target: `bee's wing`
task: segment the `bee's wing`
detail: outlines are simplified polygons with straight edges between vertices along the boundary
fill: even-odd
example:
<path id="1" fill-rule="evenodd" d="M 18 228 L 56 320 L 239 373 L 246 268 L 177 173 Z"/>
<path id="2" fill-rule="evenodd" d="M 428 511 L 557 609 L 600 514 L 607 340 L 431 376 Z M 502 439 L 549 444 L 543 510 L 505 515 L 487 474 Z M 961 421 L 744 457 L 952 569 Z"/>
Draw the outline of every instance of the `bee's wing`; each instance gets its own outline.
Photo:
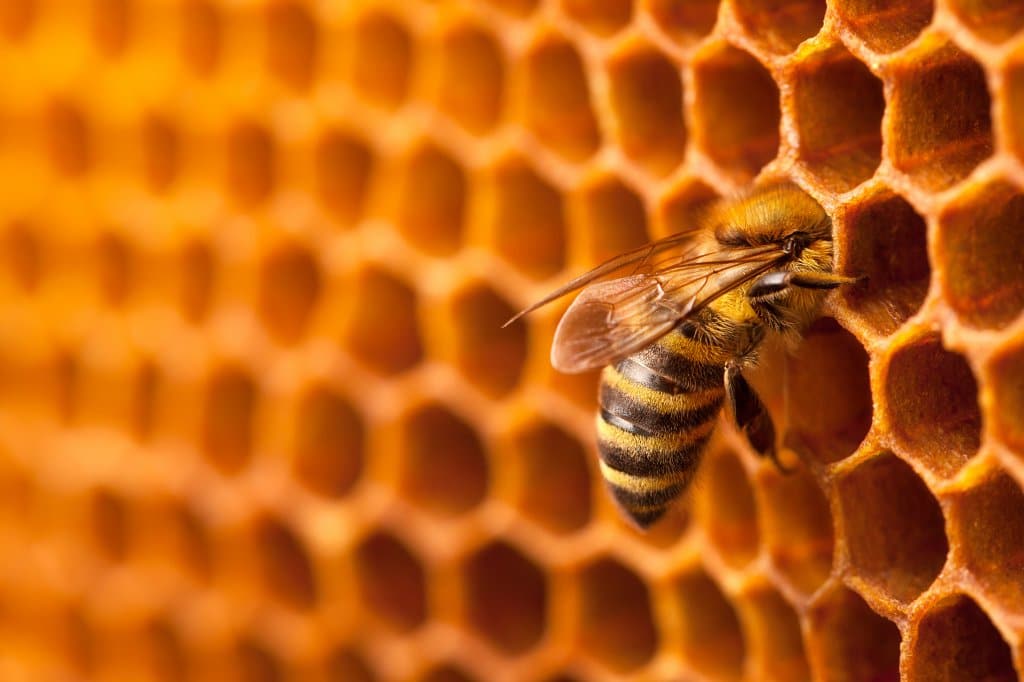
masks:
<path id="1" fill-rule="evenodd" d="M 586 287 L 564 314 L 555 332 L 551 353 L 551 364 L 561 372 L 577 373 L 602 367 L 638 351 L 654 342 L 687 317 L 693 315 L 716 299 L 779 265 L 784 256 L 777 247 L 732 250 L 728 253 L 706 254 L 679 261 L 648 274 L 640 274 L 596 283 Z"/>

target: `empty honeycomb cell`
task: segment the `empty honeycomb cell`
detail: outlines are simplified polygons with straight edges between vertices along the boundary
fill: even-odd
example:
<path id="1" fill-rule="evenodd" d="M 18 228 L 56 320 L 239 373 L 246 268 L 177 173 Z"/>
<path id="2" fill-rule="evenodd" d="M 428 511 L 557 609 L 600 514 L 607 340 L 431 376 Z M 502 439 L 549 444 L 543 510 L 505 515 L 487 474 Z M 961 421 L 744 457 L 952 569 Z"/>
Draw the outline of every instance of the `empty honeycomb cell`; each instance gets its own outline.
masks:
<path id="1" fill-rule="evenodd" d="M 207 381 L 205 400 L 203 408 L 200 441 L 202 453 L 211 464 L 223 473 L 234 474 L 241 472 L 248 462 L 252 451 L 255 423 L 255 411 L 258 398 L 257 389 L 251 377 L 238 368 L 227 366 L 214 371 Z"/>
<path id="2" fill-rule="evenodd" d="M 910 602 L 929 586 L 938 575 L 945 563 L 949 547 L 945 532 L 943 516 L 938 504 L 925 484 L 904 461 L 888 453 L 883 453 L 859 465 L 839 479 L 837 487 L 843 529 L 853 573 L 902 602 Z"/>
<path id="3" fill-rule="evenodd" d="M 274 140 L 264 127 L 252 121 L 239 121 L 229 129 L 226 136 L 226 191 L 241 208 L 250 208 L 266 200 L 274 189 L 276 180 L 275 173 L 275 161 L 276 153 Z"/>
<path id="4" fill-rule="evenodd" d="M 823 596 L 810 609 L 807 643 L 812 673 L 815 679 L 833 679 L 841 670 L 842 679 L 857 680 L 899 680 L 900 632 L 895 624 L 872 611 L 859 595 L 839 586 Z"/>
<path id="5" fill-rule="evenodd" d="M 0 6 L 0 34 L 9 41 L 16 42 L 24 39 L 31 31 L 35 23 L 37 10 L 36 5 L 36 0 L 12 0 Z"/>
<path id="6" fill-rule="evenodd" d="M 907 174 L 914 183 L 929 191 L 945 189 L 965 178 L 978 164 L 992 153 L 993 145 L 990 110 L 991 104 L 984 71 L 979 64 L 955 47 L 947 46 L 938 50 L 909 55 L 893 68 L 891 76 L 892 94 L 888 103 L 889 146 L 892 151 L 892 164 L 897 170 Z"/>
<path id="7" fill-rule="evenodd" d="M 799 137 L 798 154 L 803 163 L 833 191 L 846 191 L 871 177 L 881 162 L 881 127 L 884 104 L 882 83 L 858 60 L 840 46 L 809 56 L 796 76 L 793 89 L 795 121 Z"/>
<path id="8" fill-rule="evenodd" d="M 179 303 L 182 314 L 190 323 L 197 323 L 203 320 L 210 310 L 214 284 L 216 263 L 214 255 L 209 245 L 200 241 L 190 241 L 182 247 L 180 254 L 181 287 Z"/>
<path id="9" fill-rule="evenodd" d="M 427 588 L 425 572 L 420 562 L 403 543 L 391 535 L 383 532 L 377 532 L 361 541 L 354 551 L 353 559 L 361 597 L 365 607 L 374 618 L 399 631 L 409 631 L 421 625 L 427 619 Z"/>
<path id="10" fill-rule="evenodd" d="M 573 235 L 582 243 L 586 262 L 597 264 L 648 242 L 647 220 L 644 204 L 640 197 L 614 176 L 604 176 L 580 189 L 571 205 L 571 214 L 580 228 Z"/>
<path id="11" fill-rule="evenodd" d="M 181 146 L 179 134 L 172 120 L 162 114 L 149 114 L 143 120 L 141 126 L 141 145 L 143 157 L 143 174 L 147 187 L 156 194 L 168 190 L 177 178 L 181 161 Z"/>
<path id="12" fill-rule="evenodd" d="M 843 259 L 839 270 L 852 276 L 863 277 L 861 281 L 842 289 L 841 294 L 848 309 L 877 332 L 884 335 L 890 334 L 919 310 L 928 290 L 931 271 L 928 257 L 925 221 L 902 197 L 885 191 L 864 202 L 847 214 L 839 238 Z"/>
<path id="13" fill-rule="evenodd" d="M 392 16 L 379 12 L 370 12 L 359 18 L 352 27 L 351 38 L 352 59 L 351 72 L 352 83 L 357 92 L 367 101 L 383 108 L 394 109 L 401 105 L 407 96 L 410 85 L 414 54 L 413 40 L 406 28 Z"/>
<path id="14" fill-rule="evenodd" d="M 57 172 L 70 178 L 79 178 L 91 169 L 94 153 L 89 124 L 79 106 L 73 101 L 66 99 L 56 99 L 50 103 L 45 112 L 45 122 L 47 138 L 47 152 L 51 163 Z"/>
<path id="15" fill-rule="evenodd" d="M 735 8 L 739 21 L 748 35 L 762 48 L 777 54 L 787 54 L 794 51 L 801 42 L 817 34 L 822 27 L 826 6 L 824 0 L 772 0 L 768 3 L 761 0 L 736 0 Z"/>
<path id="16" fill-rule="evenodd" d="M 588 654 L 613 671 L 623 673 L 644 665 L 656 652 L 658 645 L 658 632 L 654 622 L 648 589 L 643 580 L 621 564 L 611 559 L 603 558 L 585 567 L 579 575 L 580 599 L 579 630 L 583 647 Z"/>
<path id="17" fill-rule="evenodd" d="M 710 541 L 729 565 L 740 568 L 750 562 L 757 554 L 760 539 L 757 518 L 757 509 L 749 481 L 741 463 L 734 453 L 725 450 L 706 455 L 700 471 L 701 481 L 699 492 L 701 520 Z"/>
<path id="18" fill-rule="evenodd" d="M 442 37 L 438 53 L 439 62 L 438 107 L 466 129 L 475 134 L 484 134 L 496 126 L 501 118 L 505 101 L 505 68 L 504 56 L 493 35 L 482 29 L 472 26 L 460 26 Z"/>
<path id="19" fill-rule="evenodd" d="M 541 143 L 569 161 L 582 162 L 596 151 L 601 142 L 596 118 L 591 106 L 589 85 L 582 61 L 572 45 L 553 36 L 534 44 L 524 59 L 524 89 L 521 104 L 526 125 Z"/>
<path id="20" fill-rule="evenodd" d="M 607 67 L 610 81 L 610 100 L 615 123 L 615 137 L 624 154 L 654 173 L 662 175 L 669 173 L 682 162 L 686 139 L 686 133 L 683 121 L 683 95 L 679 68 L 654 49 L 641 48 L 613 56 Z"/>
<path id="21" fill-rule="evenodd" d="M 21 220 L 10 223 L 4 233 L 3 246 L 5 265 L 13 281 L 22 292 L 28 294 L 33 293 L 39 287 L 43 274 L 43 248 L 33 226 L 26 222 Z"/>
<path id="22" fill-rule="evenodd" d="M 94 541 L 100 555 L 112 561 L 119 561 L 124 559 L 127 553 L 129 544 L 129 523 L 127 505 L 121 497 L 106 489 L 98 489 L 89 497 L 89 517 Z"/>
<path id="23" fill-rule="evenodd" d="M 869 358 L 862 345 L 831 318 L 823 318 L 814 323 L 795 353 L 786 360 L 785 389 L 788 393 L 788 430 L 785 440 L 820 461 L 834 462 L 852 453 L 864 438 L 871 426 L 873 410 L 868 369 Z"/>
<path id="24" fill-rule="evenodd" d="M 946 351 L 937 337 L 924 337 L 897 349 L 891 357 L 883 383 L 887 410 L 894 435 L 907 450 L 907 456 L 941 477 L 952 477 L 976 451 L 980 443 L 981 417 L 977 401 L 977 385 L 971 369 L 962 356 Z"/>
<path id="25" fill-rule="evenodd" d="M 374 164 L 373 154 L 364 141 L 344 131 L 336 130 L 328 132 L 318 140 L 314 153 L 315 187 L 320 201 L 332 215 L 344 225 L 356 222 L 362 215 L 366 206 Z"/>
<path id="26" fill-rule="evenodd" d="M 463 234 L 468 188 L 466 175 L 461 166 L 442 150 L 432 145 L 427 145 L 417 149 L 407 157 L 400 182 L 400 194 L 397 204 L 396 224 L 406 239 L 427 253 L 437 256 L 449 255 L 458 249 Z"/>
<path id="27" fill-rule="evenodd" d="M 497 397 L 505 395 L 514 389 L 519 382 L 527 354 L 525 325 L 517 325 L 504 329 L 502 325 L 517 311 L 486 285 L 473 285 L 457 293 L 451 302 L 452 325 L 454 336 L 453 351 L 455 364 L 466 379 L 490 396 Z"/>
<path id="28" fill-rule="evenodd" d="M 315 606 L 318 600 L 317 580 L 313 566 L 301 539 L 289 528 L 276 519 L 267 518 L 257 523 L 253 538 L 259 558 L 259 568 L 265 587 L 274 598 L 286 606 L 297 609 L 309 609 Z"/>
<path id="29" fill-rule="evenodd" d="M 267 39 L 267 65 L 270 72 L 287 86 L 297 91 L 303 91 L 309 87 L 315 76 L 318 51 L 318 41 L 317 24 L 307 8 L 301 4 L 290 0 L 280 1 L 268 5 L 266 17 L 268 34 Z"/>
<path id="30" fill-rule="evenodd" d="M 505 161 L 493 171 L 494 214 L 489 236 L 498 254 L 528 275 L 537 279 L 547 278 L 559 272 L 565 265 L 565 247 L 566 218 L 562 195 L 521 160 Z"/>
<path id="31" fill-rule="evenodd" d="M 345 290 L 350 308 L 342 334 L 342 342 L 346 349 L 363 363 L 375 371 L 385 375 L 399 373 L 416 365 L 423 358 L 416 307 L 416 294 L 408 285 L 385 271 L 375 267 L 366 267 L 356 274 Z"/>
<path id="32" fill-rule="evenodd" d="M 212 74 L 218 66 L 221 58 L 224 28 L 222 15 L 215 4 L 206 0 L 185 0 L 181 6 L 182 16 L 181 53 L 185 62 L 195 74 L 204 77 Z"/>
<path id="33" fill-rule="evenodd" d="M 440 516 L 452 516 L 466 512 L 482 502 L 487 492 L 489 480 L 489 467 L 480 438 L 476 432 L 460 418 L 441 405 L 429 404 L 419 407 L 403 418 L 400 425 L 402 467 L 400 484 L 402 492 L 417 504 Z"/>
<path id="34" fill-rule="evenodd" d="M 1013 667 L 1010 649 L 984 612 L 969 597 L 959 596 L 933 608 L 921 618 L 916 635 L 910 642 L 906 679 L 912 681 L 937 680 L 971 680 L 1010 681 L 1018 679 Z"/>
<path id="35" fill-rule="evenodd" d="M 747 675 L 750 679 L 787 681 L 809 679 L 810 673 L 805 653 L 799 620 L 796 613 L 780 594 L 772 589 L 762 589 L 742 596 L 739 604 L 749 659 L 746 668 Z"/>
<path id="36" fill-rule="evenodd" d="M 572 19 L 588 30 L 600 36 L 610 36 L 623 28 L 630 23 L 633 9 L 633 0 L 561 0 L 561 5 L 564 12 Z"/>
<path id="37" fill-rule="evenodd" d="M 975 327 L 1000 328 L 1012 322 L 1024 308 L 1024 234 L 1016 226 L 1024 225 L 1024 194 L 1007 184 L 1001 183 L 973 188 L 960 202 L 952 204 L 940 215 L 938 236 L 939 256 L 944 265 L 942 281 L 944 298 L 962 320 Z"/>
<path id="38" fill-rule="evenodd" d="M 984 40 L 994 43 L 1005 42 L 1024 28 L 1024 6 L 1014 0 L 951 0 L 950 7 L 959 20 Z"/>
<path id="39" fill-rule="evenodd" d="M 736 680 L 740 678 L 746 657 L 746 644 L 735 609 L 730 601 L 722 592 L 716 583 L 702 570 L 685 574 L 678 579 L 674 587 L 681 618 L 676 636 L 687 663 L 704 677 L 713 679 Z"/>
<path id="40" fill-rule="evenodd" d="M 468 619 L 474 631 L 479 633 L 502 652 L 511 655 L 522 654 L 537 645 L 545 631 L 548 598 L 545 574 L 532 561 L 515 548 L 502 542 L 495 542 L 479 550 L 465 563 L 463 580 Z"/>
<path id="41" fill-rule="evenodd" d="M 652 231 L 654 237 L 661 237 L 698 228 L 703 224 L 708 210 L 718 196 L 709 186 L 699 181 L 691 181 L 682 184 L 661 199 L 654 212 Z"/>
<path id="42" fill-rule="evenodd" d="M 646 7 L 657 26 L 669 37 L 683 44 L 688 44 L 698 41 L 711 32 L 717 20 L 720 0 L 648 0 Z"/>
<path id="43" fill-rule="evenodd" d="M 784 476 L 770 472 L 762 476 L 759 488 L 763 496 L 763 513 L 760 519 L 763 536 L 772 565 L 793 588 L 808 596 L 820 587 L 831 573 L 834 543 L 832 517 L 827 499 L 813 477 L 804 467 Z"/>
<path id="44" fill-rule="evenodd" d="M 261 265 L 258 294 L 258 309 L 262 322 L 276 340 L 285 344 L 295 343 L 305 336 L 322 290 L 322 278 L 318 264 L 313 255 L 303 246 L 293 243 L 280 245 L 267 254 Z"/>
<path id="45" fill-rule="evenodd" d="M 293 472 L 300 482 L 313 492 L 328 497 L 336 497 L 346 494 L 355 484 L 362 470 L 366 436 L 362 418 L 350 402 L 328 386 L 315 386 L 303 395 L 296 409 L 293 448 Z"/>
<path id="46" fill-rule="evenodd" d="M 327 679 L 333 682 L 373 682 L 377 679 L 372 670 L 366 662 L 358 653 L 348 650 L 339 650 L 331 655 L 327 665 Z"/>
<path id="47" fill-rule="evenodd" d="M 108 304 L 116 307 L 124 304 L 131 290 L 133 281 L 133 256 L 130 245 L 119 235 L 112 233 L 106 233 L 99 240 L 96 246 L 100 293 L 103 300 Z"/>
<path id="48" fill-rule="evenodd" d="M 100 53 L 105 57 L 112 58 L 120 56 L 125 50 L 129 42 L 131 35 L 132 8 L 128 0 L 92 0 L 92 32 L 94 41 Z"/>
<path id="49" fill-rule="evenodd" d="M 592 510 L 591 478 L 584 448 L 579 442 L 564 431 L 548 422 L 534 422 L 510 435 L 508 442 L 509 456 L 520 468 L 520 486 L 516 496 L 516 503 L 522 514 L 553 533 L 569 533 L 582 529 L 589 521 Z"/>
<path id="50" fill-rule="evenodd" d="M 700 50 L 694 58 L 694 94 L 693 139 L 703 152 L 726 170 L 745 179 L 750 179 L 769 161 L 776 156 L 779 144 L 780 105 L 778 88 L 768 71 L 749 54 L 727 44 L 715 43 Z"/>
<path id="51" fill-rule="evenodd" d="M 848 28 L 873 51 L 881 53 L 893 52 L 909 45 L 931 22 L 934 9 L 932 0 L 914 0 L 898 3 L 891 3 L 886 0 L 843 0 L 836 5 L 836 10 L 844 25 Z"/>
<path id="52" fill-rule="evenodd" d="M 1024 495 L 1019 484 L 1007 474 L 999 473 L 972 488 L 956 492 L 952 498 L 950 516 L 953 536 L 959 540 L 959 550 L 964 564 L 987 594 L 1007 609 L 1019 611 L 1024 608 L 1024 585 L 1019 578 L 1024 571 Z"/>

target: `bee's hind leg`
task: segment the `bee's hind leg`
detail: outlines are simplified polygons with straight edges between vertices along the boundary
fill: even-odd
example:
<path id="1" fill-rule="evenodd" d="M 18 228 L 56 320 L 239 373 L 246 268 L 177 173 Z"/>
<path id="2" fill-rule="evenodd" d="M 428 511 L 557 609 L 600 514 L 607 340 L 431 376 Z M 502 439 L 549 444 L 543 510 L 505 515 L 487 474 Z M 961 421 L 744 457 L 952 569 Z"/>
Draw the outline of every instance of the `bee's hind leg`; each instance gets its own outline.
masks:
<path id="1" fill-rule="evenodd" d="M 766 407 L 754 390 L 742 375 L 740 361 L 731 361 L 725 367 L 725 383 L 726 401 L 735 424 L 745 437 L 758 455 L 769 458 L 781 473 L 790 473 L 792 469 L 783 465 L 778 458 L 776 447 L 776 435 L 773 421 Z"/>

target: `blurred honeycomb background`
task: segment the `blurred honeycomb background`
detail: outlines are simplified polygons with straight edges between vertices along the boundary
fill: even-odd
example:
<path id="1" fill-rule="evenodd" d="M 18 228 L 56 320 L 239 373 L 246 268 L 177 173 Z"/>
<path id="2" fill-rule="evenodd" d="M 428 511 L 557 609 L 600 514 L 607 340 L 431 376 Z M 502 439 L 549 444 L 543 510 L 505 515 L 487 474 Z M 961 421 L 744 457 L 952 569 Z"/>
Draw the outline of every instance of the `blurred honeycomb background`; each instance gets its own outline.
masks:
<path id="1" fill-rule="evenodd" d="M 2 0 L 0 12 L 0 680 L 736 680 L 1003 680 L 1024 673 L 1024 7 L 1020 0 L 307 0 Z M 759 178 L 787 177 L 818 199 L 834 219 L 839 268 L 869 279 L 840 293 L 795 357 L 767 362 L 758 381 L 802 466 L 786 477 L 756 458 L 723 426 L 691 496 L 645 536 L 621 522 L 597 475 L 592 440 L 595 376 L 560 377 L 546 360 L 559 305 L 502 331 L 510 314 L 574 273 L 635 244 L 690 226 L 704 205 Z"/>

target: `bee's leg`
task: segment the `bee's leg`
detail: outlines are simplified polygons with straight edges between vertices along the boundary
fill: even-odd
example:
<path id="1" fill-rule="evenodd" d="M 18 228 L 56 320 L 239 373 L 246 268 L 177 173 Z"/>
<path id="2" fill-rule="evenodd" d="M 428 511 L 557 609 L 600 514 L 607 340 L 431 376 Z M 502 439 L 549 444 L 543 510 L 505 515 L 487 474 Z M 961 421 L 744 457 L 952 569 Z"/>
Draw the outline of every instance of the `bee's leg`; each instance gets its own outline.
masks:
<path id="1" fill-rule="evenodd" d="M 808 271 L 789 271 L 781 270 L 766 273 L 754 281 L 749 290 L 748 295 L 751 300 L 767 299 L 791 287 L 815 289 L 833 289 L 845 284 L 857 282 L 859 278 L 827 273 Z"/>
<path id="2" fill-rule="evenodd" d="M 776 450 L 776 436 L 773 421 L 766 407 L 754 390 L 742 375 L 740 361 L 731 361 L 725 367 L 725 384 L 726 400 L 735 423 L 753 448 L 760 456 L 769 458 L 781 472 L 788 473 L 791 469 L 782 465 L 778 458 Z"/>

